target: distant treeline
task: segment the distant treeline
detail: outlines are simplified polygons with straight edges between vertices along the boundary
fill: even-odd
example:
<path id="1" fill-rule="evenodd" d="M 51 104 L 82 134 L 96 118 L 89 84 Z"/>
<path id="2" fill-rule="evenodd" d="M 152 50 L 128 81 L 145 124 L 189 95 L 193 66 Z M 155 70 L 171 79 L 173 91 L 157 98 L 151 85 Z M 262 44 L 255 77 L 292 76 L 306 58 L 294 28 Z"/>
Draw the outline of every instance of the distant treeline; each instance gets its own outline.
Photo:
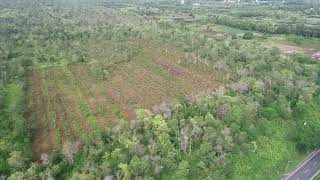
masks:
<path id="1" fill-rule="evenodd" d="M 320 27 L 307 25 L 302 22 L 292 23 L 286 22 L 288 23 L 274 23 L 262 21 L 258 21 L 246 19 L 241 19 L 229 16 L 223 15 L 215 15 L 211 17 L 210 16 L 209 21 L 218 24 L 225 25 L 238 28 L 241 29 L 253 31 L 258 31 L 263 33 L 280 34 L 294 34 L 306 37 L 320 37 Z"/>

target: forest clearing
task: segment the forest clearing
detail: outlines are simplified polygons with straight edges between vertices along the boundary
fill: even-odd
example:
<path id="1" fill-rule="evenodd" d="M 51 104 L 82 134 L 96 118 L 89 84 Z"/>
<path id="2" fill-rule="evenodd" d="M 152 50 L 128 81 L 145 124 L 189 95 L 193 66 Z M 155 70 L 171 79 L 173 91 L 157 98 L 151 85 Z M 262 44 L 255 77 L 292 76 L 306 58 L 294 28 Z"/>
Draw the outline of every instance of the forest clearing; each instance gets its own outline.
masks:
<path id="1" fill-rule="evenodd" d="M 219 85 L 219 81 L 215 75 L 197 67 L 189 68 L 177 63 L 178 59 L 171 58 L 166 55 L 162 56 L 159 52 L 160 60 L 157 55 L 148 60 L 137 59 L 122 65 L 113 72 L 107 80 L 96 79 L 85 65 L 69 65 L 66 67 L 48 67 L 40 69 L 32 69 L 27 73 L 29 74 L 28 81 L 29 86 L 26 96 L 26 107 L 28 107 L 28 121 L 33 133 L 32 141 L 34 154 L 39 155 L 43 153 L 48 154 L 53 151 L 61 149 L 64 144 L 77 142 L 84 143 L 90 141 L 94 141 L 94 137 L 99 137 L 102 130 L 107 127 L 111 128 L 121 120 L 129 121 L 135 119 L 135 109 L 143 108 L 150 109 L 155 113 L 164 113 L 170 109 L 173 103 L 181 98 L 190 98 L 204 91 L 208 93 L 203 95 L 209 95 L 215 91 Z M 41 159 L 38 155 L 37 159 Z"/>

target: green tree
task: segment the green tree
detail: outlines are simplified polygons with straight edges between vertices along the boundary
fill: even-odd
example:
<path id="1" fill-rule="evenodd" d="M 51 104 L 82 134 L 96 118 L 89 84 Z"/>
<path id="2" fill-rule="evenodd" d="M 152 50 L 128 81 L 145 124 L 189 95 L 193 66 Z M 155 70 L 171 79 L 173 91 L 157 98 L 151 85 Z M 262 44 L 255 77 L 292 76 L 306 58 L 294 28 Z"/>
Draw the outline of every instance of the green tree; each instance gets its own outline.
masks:
<path id="1" fill-rule="evenodd" d="M 190 169 L 189 171 L 190 166 L 188 161 L 183 160 L 183 161 L 180 162 L 178 166 L 178 168 L 176 172 L 176 174 L 180 177 L 188 177 L 189 173 Z"/>
<path id="2" fill-rule="evenodd" d="M 17 170 L 25 170 L 25 167 L 26 169 L 28 159 L 25 157 L 24 156 L 22 152 L 20 151 L 14 151 L 10 153 L 10 156 L 7 161 L 8 161 L 8 164 L 12 167 Z"/>
<path id="3" fill-rule="evenodd" d="M 149 166 L 150 168 L 148 161 L 140 158 L 136 156 L 134 156 L 131 160 L 128 167 L 130 172 L 131 172 L 132 175 L 137 176 L 143 176 L 148 174 L 149 172 Z"/>

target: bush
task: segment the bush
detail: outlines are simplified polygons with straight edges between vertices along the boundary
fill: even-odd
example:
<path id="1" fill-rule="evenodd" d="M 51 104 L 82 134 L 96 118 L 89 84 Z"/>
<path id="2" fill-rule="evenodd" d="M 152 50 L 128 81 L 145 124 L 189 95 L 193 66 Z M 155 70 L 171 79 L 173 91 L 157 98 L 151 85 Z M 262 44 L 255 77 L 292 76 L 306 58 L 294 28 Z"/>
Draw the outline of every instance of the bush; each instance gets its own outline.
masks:
<path id="1" fill-rule="evenodd" d="M 278 116 L 277 110 L 271 107 L 266 107 L 259 109 L 258 114 L 262 117 L 264 117 L 268 119 L 268 120 L 272 120 L 277 118 Z"/>
<path id="2" fill-rule="evenodd" d="M 251 32 L 246 32 L 245 34 L 244 32 L 243 39 L 247 39 L 248 40 L 253 39 L 253 33 Z"/>
<path id="3" fill-rule="evenodd" d="M 302 43 L 305 39 L 305 38 L 300 36 L 290 35 L 289 37 L 288 35 L 288 40 L 299 45 L 303 44 Z"/>

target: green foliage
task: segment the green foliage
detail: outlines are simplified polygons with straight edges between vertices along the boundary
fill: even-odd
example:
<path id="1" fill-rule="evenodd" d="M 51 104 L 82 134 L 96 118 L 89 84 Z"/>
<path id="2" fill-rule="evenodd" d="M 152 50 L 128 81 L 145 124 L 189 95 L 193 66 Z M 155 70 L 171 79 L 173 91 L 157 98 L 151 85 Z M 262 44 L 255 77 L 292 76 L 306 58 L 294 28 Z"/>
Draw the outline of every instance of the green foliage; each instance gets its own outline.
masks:
<path id="1" fill-rule="evenodd" d="M 258 31 L 262 33 L 267 33 L 272 34 L 276 33 L 283 34 L 293 34 L 306 37 L 315 37 L 319 38 L 320 36 L 319 31 L 319 27 L 307 24 L 306 20 L 305 22 L 301 19 L 298 23 L 296 17 L 292 15 L 292 18 L 284 22 L 280 22 L 274 23 L 278 17 L 271 17 L 272 20 L 268 19 L 264 19 L 263 21 L 252 18 L 253 16 L 250 15 L 245 18 L 240 18 L 236 16 L 232 16 L 229 14 L 223 15 L 225 14 L 216 14 L 209 18 L 208 19 L 209 22 L 214 22 L 214 23 L 233 27 L 245 30 L 254 31 Z M 252 12 L 252 9 L 245 13 Z M 264 12 L 267 14 L 272 12 Z"/>
<path id="2" fill-rule="evenodd" d="M 188 8 L 182 9 L 174 6 L 174 11 L 159 2 L 159 12 L 150 8 L 125 8 L 118 10 L 103 7 L 98 4 L 71 7 L 45 5 L 32 9 L 17 8 L 11 12 L 1 9 L 0 20 L 9 23 L 1 24 L 0 73 L 0 173 L 8 175 L 8 179 L 100 179 L 104 178 L 137 179 L 277 179 L 281 177 L 290 158 L 299 156 L 296 145 L 301 152 L 312 150 L 320 146 L 320 141 L 316 138 L 320 135 L 319 112 L 319 65 L 302 55 L 282 56 L 278 50 L 263 47 L 254 41 L 246 41 L 236 38 L 227 38 L 229 33 L 234 34 L 246 31 L 242 39 L 253 39 L 253 30 L 265 33 L 291 33 L 299 35 L 318 37 L 318 29 L 297 21 L 294 15 L 290 14 L 290 18 L 279 24 L 274 24 L 264 20 L 253 20 L 252 17 L 267 17 L 270 11 L 267 7 L 253 11 L 241 10 L 225 15 L 203 16 L 216 23 L 237 28 L 223 27 L 226 34 L 217 34 L 212 38 L 195 27 L 160 19 L 167 14 L 176 13 L 182 16 L 186 14 L 192 21 L 196 18 L 203 18 L 197 10 L 192 10 L 192 17 Z M 90 107 L 81 100 L 77 101 L 82 112 L 90 122 L 94 123 L 94 130 L 88 135 L 97 138 L 84 143 L 82 148 L 78 153 L 71 143 L 65 144 L 62 150 L 52 154 L 46 163 L 34 165 L 31 160 L 30 130 L 23 115 L 24 83 L 27 69 L 36 67 L 43 68 L 62 66 L 66 69 L 67 65 L 71 63 L 87 65 L 93 75 L 99 79 L 106 80 L 113 77 L 113 71 L 136 60 L 142 50 L 155 51 L 156 56 L 142 56 L 143 68 L 148 67 L 164 76 L 171 78 L 152 66 L 150 62 L 154 57 L 165 58 L 167 52 L 161 52 L 162 47 L 185 50 L 186 58 L 176 56 L 180 63 L 217 74 L 217 79 L 221 79 L 220 89 L 212 95 L 196 98 L 192 101 L 182 100 L 169 109 L 170 115 L 165 116 L 142 109 L 136 110 L 136 119 L 130 122 L 120 121 L 104 130 L 100 130 L 94 116 L 90 112 Z M 287 11 L 280 11 L 269 15 L 275 19 L 285 19 Z M 294 37 L 291 41 L 298 43 L 306 42 L 305 38 Z M 145 47 L 145 41 L 157 45 L 155 49 Z M 73 75 L 68 70 L 67 77 L 75 84 Z M 191 82 L 192 86 L 198 86 L 197 82 Z M 200 21 L 207 26 L 206 21 Z M 67 93 L 72 94 L 67 88 Z"/>
<path id="3" fill-rule="evenodd" d="M 149 162 L 146 160 L 141 159 L 136 156 L 134 156 L 131 160 L 128 167 L 130 172 L 131 172 L 132 175 L 137 176 L 143 176 L 148 174 L 149 172 Z"/>
<path id="4" fill-rule="evenodd" d="M 179 177 L 185 177 L 185 178 L 189 176 L 189 170 L 190 166 L 188 162 L 187 161 L 183 161 L 179 163 L 178 167 L 177 172 L 176 172 Z"/>
<path id="5" fill-rule="evenodd" d="M 306 103 L 307 102 L 299 101 L 297 104 L 297 110 L 295 114 L 294 112 L 294 116 L 296 121 L 296 126 L 295 133 L 294 133 L 298 147 L 301 151 L 304 151 L 313 150 L 319 147 L 320 145 L 320 141 L 317 137 L 320 132 L 319 112 L 318 110 L 320 106 L 319 107 L 319 102 L 315 100 L 314 102 L 310 102 Z"/>
<path id="6" fill-rule="evenodd" d="M 0 163 L 0 172 L 9 172 L 10 167 L 19 170 L 26 168 L 27 164 L 25 158 L 29 159 L 31 155 L 31 149 L 29 137 L 29 128 L 27 128 L 26 122 L 23 116 L 23 90 L 21 85 L 16 83 L 12 84 L 8 84 L 4 87 L 0 89 L 0 97 L 1 101 L 0 108 L 0 126 L 2 129 L 0 133 L 0 159 L 2 163 Z"/>
<path id="7" fill-rule="evenodd" d="M 243 39 L 244 39 L 248 40 L 253 39 L 253 33 L 251 32 L 246 32 L 245 34 L 244 32 Z"/>
<path id="8" fill-rule="evenodd" d="M 270 120 L 273 120 L 278 117 L 278 113 L 277 113 L 276 109 L 275 109 L 272 107 L 265 107 L 260 109 L 259 108 L 259 113 L 261 116 L 266 118 Z"/>
<path id="9" fill-rule="evenodd" d="M 7 159 L 9 166 L 10 166 L 15 169 L 18 170 L 24 170 L 26 168 L 27 162 L 27 160 L 24 156 L 23 158 L 22 152 L 18 151 L 14 151 L 10 153 L 10 158 Z"/>
<path id="10" fill-rule="evenodd" d="M 287 127 L 283 126 L 277 122 L 267 123 L 270 132 L 268 135 L 259 137 L 256 141 L 257 147 L 255 152 L 251 152 L 246 156 L 242 156 L 237 158 L 233 158 L 232 162 L 234 169 L 232 172 L 232 179 L 274 179 L 281 178 L 283 175 L 286 167 L 288 163 L 292 158 L 297 156 L 297 152 L 295 150 L 294 144 L 287 141 L 283 141 L 283 139 L 286 139 L 286 131 L 291 131 Z M 272 171 L 272 173 L 269 172 Z"/>

